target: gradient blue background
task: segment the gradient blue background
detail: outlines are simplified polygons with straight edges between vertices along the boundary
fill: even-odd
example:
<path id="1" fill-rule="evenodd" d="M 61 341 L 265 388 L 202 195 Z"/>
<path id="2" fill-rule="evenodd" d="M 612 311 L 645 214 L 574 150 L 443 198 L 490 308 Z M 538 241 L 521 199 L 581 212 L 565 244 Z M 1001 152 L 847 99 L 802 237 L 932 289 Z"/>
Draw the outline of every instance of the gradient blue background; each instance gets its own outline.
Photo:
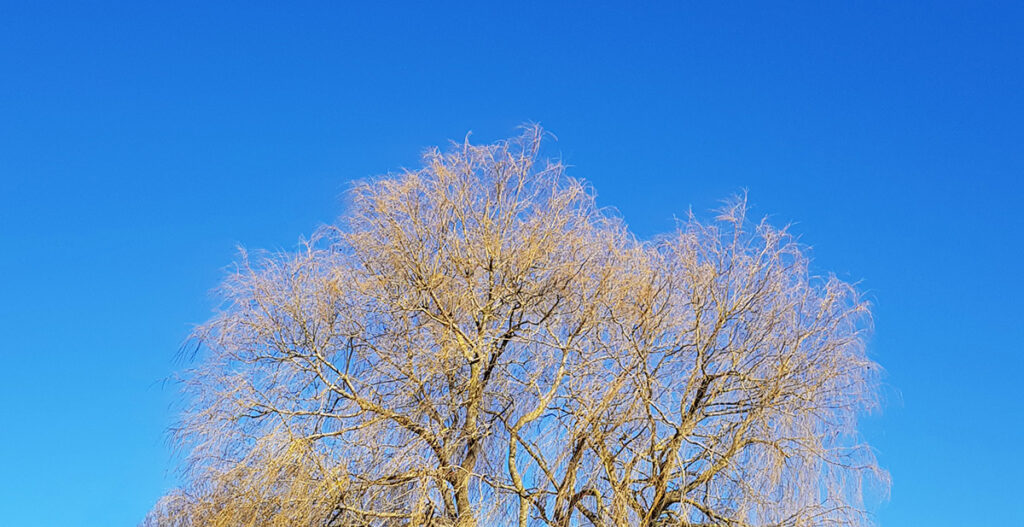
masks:
<path id="1" fill-rule="evenodd" d="M 0 523 L 7 525 L 134 525 L 175 481 L 163 432 L 172 422 L 176 389 L 160 381 L 183 366 L 174 355 L 190 327 L 210 314 L 213 289 L 240 243 L 252 248 L 284 248 L 341 212 L 340 196 L 350 180 L 417 164 L 420 150 L 472 132 L 477 141 L 512 136 L 518 123 L 537 120 L 560 138 L 552 147 L 644 236 L 672 228 L 674 215 L 714 208 L 719 199 L 747 187 L 754 213 L 788 223 L 814 248 L 817 269 L 860 281 L 877 307 L 871 353 L 887 370 L 884 412 L 867 420 L 863 430 L 894 479 L 891 498 L 876 509 L 882 525 L 1021 525 L 1023 323 L 1021 176 L 1024 165 L 1024 12 L 1012 3 L 787 3 L 601 7 L 520 1 L 493 8 L 443 2 L 429 7 L 382 3 L 373 8 L 306 3 L 96 3 L 0 2 Z"/>

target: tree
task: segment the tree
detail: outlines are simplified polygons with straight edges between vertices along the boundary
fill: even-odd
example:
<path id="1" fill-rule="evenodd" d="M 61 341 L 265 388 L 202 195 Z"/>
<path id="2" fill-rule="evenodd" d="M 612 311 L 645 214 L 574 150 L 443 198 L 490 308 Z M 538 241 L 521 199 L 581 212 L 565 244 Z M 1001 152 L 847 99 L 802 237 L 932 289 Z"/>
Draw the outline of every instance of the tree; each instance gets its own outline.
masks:
<path id="1" fill-rule="evenodd" d="M 566 175 L 563 164 L 540 159 L 543 131 L 531 126 L 519 137 L 489 145 L 458 144 L 424 154 L 423 168 L 355 185 L 346 215 L 292 252 L 246 256 L 220 289 L 224 304 L 215 317 L 196 331 L 199 359 L 186 378 L 192 402 L 175 436 L 190 453 L 185 487 L 163 498 L 146 521 L 152 525 L 311 525 L 344 526 L 606 525 L 757 526 L 856 525 L 868 522 L 860 491 L 887 478 L 856 434 L 857 414 L 875 405 L 876 366 L 864 354 L 870 309 L 849 283 L 809 273 L 806 252 L 785 229 L 747 221 L 744 198 L 732 200 L 711 223 L 688 215 L 673 233 L 645 241 L 636 239 L 616 215 L 596 206 L 592 190 Z"/>

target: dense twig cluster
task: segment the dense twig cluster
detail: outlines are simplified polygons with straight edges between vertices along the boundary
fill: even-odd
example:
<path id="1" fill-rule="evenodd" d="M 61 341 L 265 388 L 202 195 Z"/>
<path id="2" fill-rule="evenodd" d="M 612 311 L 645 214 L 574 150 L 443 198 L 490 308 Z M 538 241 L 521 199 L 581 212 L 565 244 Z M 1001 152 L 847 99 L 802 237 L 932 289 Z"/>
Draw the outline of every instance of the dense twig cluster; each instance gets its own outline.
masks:
<path id="1" fill-rule="evenodd" d="M 785 230 L 746 221 L 743 199 L 733 201 L 709 224 L 688 216 L 675 232 L 650 241 L 637 241 L 616 217 L 598 208 L 588 187 L 564 175 L 563 165 L 539 159 L 542 131 L 531 127 L 520 137 L 490 145 L 463 144 L 424 155 L 424 168 L 358 185 L 346 216 L 292 253 L 246 257 L 223 286 L 224 308 L 195 334 L 204 347 L 198 367 L 187 377 L 193 396 L 177 438 L 191 451 L 186 487 L 164 498 L 146 520 L 153 525 L 409 526 L 542 525 L 818 526 L 863 524 L 861 489 L 867 482 L 884 480 L 868 448 L 856 442 L 855 418 L 874 403 L 874 365 L 863 353 L 869 309 L 847 282 L 809 275 L 805 253 Z"/>

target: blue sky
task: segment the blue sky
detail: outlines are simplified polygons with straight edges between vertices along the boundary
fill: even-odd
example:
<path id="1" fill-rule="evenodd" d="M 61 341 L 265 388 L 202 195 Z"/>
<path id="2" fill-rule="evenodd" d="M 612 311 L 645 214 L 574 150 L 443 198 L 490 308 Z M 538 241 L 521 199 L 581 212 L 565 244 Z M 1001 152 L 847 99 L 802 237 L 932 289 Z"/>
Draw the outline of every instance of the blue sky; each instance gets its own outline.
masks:
<path id="1" fill-rule="evenodd" d="M 755 213 L 792 227 L 813 250 L 817 269 L 860 281 L 876 308 L 871 353 L 887 370 L 884 410 L 864 422 L 864 432 L 893 476 L 892 497 L 876 510 L 882 525 L 1024 525 L 1020 498 L 1024 433 L 1021 404 L 1024 221 L 1018 207 L 1024 194 L 1024 10 L 1014 3 L 715 3 L 715 8 L 680 2 L 641 7 L 509 2 L 497 7 L 441 2 L 428 7 L 393 3 L 356 7 L 333 3 L 98 3 L 0 2 L 0 424 L 0 497 L 5 525 L 134 525 L 174 481 L 164 431 L 172 422 L 176 388 L 160 381 L 184 366 L 174 356 L 191 325 L 205 320 L 214 303 L 210 294 L 241 243 L 250 248 L 285 248 L 342 211 L 339 197 L 351 180 L 417 164 L 421 149 L 472 133 L 481 142 L 509 136 L 524 121 L 538 121 L 560 138 L 552 148 L 643 236 L 673 228 L 673 215 L 714 208 L 718 200 L 746 188 Z"/>

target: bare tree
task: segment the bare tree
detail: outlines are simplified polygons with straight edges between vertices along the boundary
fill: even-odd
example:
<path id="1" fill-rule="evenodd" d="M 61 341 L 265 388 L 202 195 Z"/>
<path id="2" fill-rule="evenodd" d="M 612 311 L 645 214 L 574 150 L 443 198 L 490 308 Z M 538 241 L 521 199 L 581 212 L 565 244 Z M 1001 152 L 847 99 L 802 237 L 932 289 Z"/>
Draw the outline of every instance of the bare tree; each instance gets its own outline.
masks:
<path id="1" fill-rule="evenodd" d="M 864 354 L 869 308 L 847 282 L 811 275 L 803 248 L 785 230 L 746 220 L 744 199 L 732 200 L 711 223 L 688 216 L 674 232 L 649 241 L 637 240 L 614 214 L 597 207 L 589 187 L 564 175 L 564 165 L 539 158 L 544 132 L 533 126 L 514 139 L 480 147 L 467 142 L 425 154 L 423 168 L 356 185 L 346 216 L 290 253 L 246 256 L 222 286 L 223 308 L 194 335 L 202 345 L 197 367 L 186 376 L 192 403 L 175 437 L 190 454 L 185 487 L 163 498 L 146 521 L 152 525 L 460 526 L 493 525 L 801 526 L 866 524 L 861 489 L 887 479 L 856 434 L 856 416 L 875 404 L 875 366 Z"/>

